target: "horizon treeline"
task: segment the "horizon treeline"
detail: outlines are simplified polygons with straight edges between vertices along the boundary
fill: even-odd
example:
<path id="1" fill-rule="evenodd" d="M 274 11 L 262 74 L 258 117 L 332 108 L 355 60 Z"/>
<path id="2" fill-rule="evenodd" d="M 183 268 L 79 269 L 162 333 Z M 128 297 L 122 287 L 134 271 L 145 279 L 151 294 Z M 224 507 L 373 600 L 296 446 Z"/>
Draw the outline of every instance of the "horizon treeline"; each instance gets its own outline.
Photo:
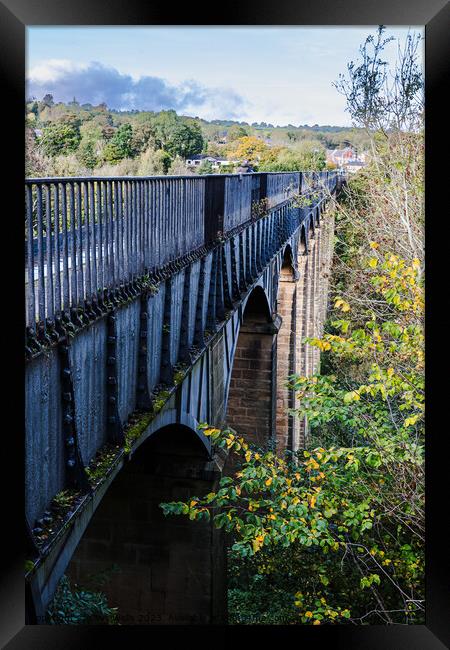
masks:
<path id="1" fill-rule="evenodd" d="M 194 173 L 186 165 L 185 159 L 198 153 L 230 161 L 218 169 L 224 173 L 232 173 L 241 162 L 247 160 L 256 170 L 265 171 L 317 170 L 326 168 L 326 150 L 351 146 L 360 152 L 367 148 L 369 140 L 363 129 L 325 125 L 277 126 L 263 122 L 250 124 L 231 120 L 208 120 L 177 114 L 175 110 L 149 111 L 119 111 L 108 108 L 106 104 L 79 104 L 75 98 L 69 103 L 55 102 L 51 94 L 47 94 L 40 100 L 32 98 L 26 102 L 26 176 L 123 175 L 157 175 Z M 204 160 L 194 171 L 201 174 L 215 172 L 210 162 Z"/>

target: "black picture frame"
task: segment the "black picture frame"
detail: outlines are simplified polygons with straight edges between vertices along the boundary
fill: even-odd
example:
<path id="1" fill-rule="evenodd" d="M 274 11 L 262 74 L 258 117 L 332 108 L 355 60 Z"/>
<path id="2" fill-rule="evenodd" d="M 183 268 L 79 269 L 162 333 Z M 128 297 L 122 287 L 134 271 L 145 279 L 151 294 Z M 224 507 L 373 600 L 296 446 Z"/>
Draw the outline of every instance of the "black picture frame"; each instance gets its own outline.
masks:
<path id="1" fill-rule="evenodd" d="M 7 541 L 7 550 L 2 554 L 3 568 L 0 590 L 0 643 L 9 650 L 56 650 L 76 648 L 105 647 L 113 635 L 120 644 L 129 640 L 134 647 L 152 643 L 156 627 L 106 627 L 24 626 L 25 604 L 23 570 L 23 441 L 19 422 L 23 407 L 23 372 L 17 360 L 23 358 L 23 292 L 22 228 L 19 224 L 23 209 L 24 130 L 23 125 L 23 102 L 25 94 L 25 27 L 33 25 L 358 25 L 426 25 L 426 202 L 427 280 L 426 284 L 427 426 L 428 438 L 426 455 L 427 591 L 426 625 L 406 626 L 264 626 L 265 642 L 289 643 L 292 639 L 305 644 L 323 643 L 334 648 L 432 650 L 450 646 L 450 581 L 448 573 L 447 498 L 447 455 L 441 452 L 445 435 L 446 385 L 437 378 L 440 368 L 447 367 L 441 353 L 446 351 L 445 334 L 450 323 L 443 313 L 446 300 L 445 283 L 441 282 L 446 275 L 445 203 L 441 203 L 448 189 L 447 170 L 437 160 L 439 149 L 444 147 L 443 134 L 446 130 L 446 105 L 442 100 L 448 73 L 448 34 L 450 11 L 446 0 L 371 0 L 318 0 L 307 2 L 252 0 L 242 3 L 206 5 L 187 3 L 180 8 L 168 3 L 142 3 L 137 0 L 83 0 L 7 0 L 0 4 L 0 70 L 3 83 L 3 102 L 8 108 L 7 121 L 3 121 L 3 136 L 12 138 L 7 153 L 6 185 L 2 197 L 11 199 L 9 210 L 3 209 L 3 246 L 16 252 L 3 275 L 3 307 L 8 307 L 2 320 L 6 327 L 2 349 L 7 388 L 2 394 L 9 396 L 2 412 L 14 415 L 10 425 L 4 424 L 3 471 L 8 464 L 15 468 L 2 493 L 2 541 Z M 203 643 L 229 640 L 257 632 L 256 628 L 228 627 L 217 631 L 213 628 L 163 626 L 163 633 L 170 636 L 170 644 L 186 641 L 186 634 L 205 632 Z M 6 360 L 6 352 L 12 355 L 10 363 Z"/>

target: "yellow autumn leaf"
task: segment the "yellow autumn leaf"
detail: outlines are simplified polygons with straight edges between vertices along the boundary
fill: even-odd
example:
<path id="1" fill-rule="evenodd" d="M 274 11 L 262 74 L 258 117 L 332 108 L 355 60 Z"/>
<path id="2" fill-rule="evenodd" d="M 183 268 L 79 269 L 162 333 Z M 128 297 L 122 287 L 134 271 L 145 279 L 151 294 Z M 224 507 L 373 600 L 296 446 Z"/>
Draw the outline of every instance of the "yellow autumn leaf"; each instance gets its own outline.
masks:
<path id="1" fill-rule="evenodd" d="M 265 482 L 266 487 L 267 486 L 270 486 L 272 482 L 273 479 L 271 478 L 273 477 L 269 477 Z"/>

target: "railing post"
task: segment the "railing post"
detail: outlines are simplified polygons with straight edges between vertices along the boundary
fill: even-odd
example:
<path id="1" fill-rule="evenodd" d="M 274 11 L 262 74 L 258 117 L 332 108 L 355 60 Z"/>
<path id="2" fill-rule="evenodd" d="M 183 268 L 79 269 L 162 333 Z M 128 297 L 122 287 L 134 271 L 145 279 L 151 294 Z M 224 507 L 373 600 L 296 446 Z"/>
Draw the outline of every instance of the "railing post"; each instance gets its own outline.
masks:
<path id="1" fill-rule="evenodd" d="M 225 185 L 226 175 L 220 176 L 205 176 L 205 183 L 204 219 L 204 236 L 206 245 L 216 240 L 219 232 L 223 232 L 225 197 Z"/>

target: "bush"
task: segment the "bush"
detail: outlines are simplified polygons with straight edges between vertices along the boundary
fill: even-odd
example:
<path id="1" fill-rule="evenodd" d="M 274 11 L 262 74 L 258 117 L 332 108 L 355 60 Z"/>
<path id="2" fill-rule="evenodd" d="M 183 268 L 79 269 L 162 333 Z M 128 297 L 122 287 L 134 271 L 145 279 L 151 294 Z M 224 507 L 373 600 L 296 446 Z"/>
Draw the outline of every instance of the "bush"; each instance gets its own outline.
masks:
<path id="1" fill-rule="evenodd" d="M 141 155 L 137 168 L 137 174 L 142 176 L 161 175 L 166 174 L 172 161 L 170 155 L 162 149 L 156 150 L 150 147 Z"/>
<path id="2" fill-rule="evenodd" d="M 117 609 L 109 607 L 104 593 L 85 590 L 79 590 L 73 589 L 67 576 L 62 576 L 54 597 L 47 611 L 47 620 L 50 625 L 79 625 L 102 624 L 112 625 L 117 623 Z"/>

